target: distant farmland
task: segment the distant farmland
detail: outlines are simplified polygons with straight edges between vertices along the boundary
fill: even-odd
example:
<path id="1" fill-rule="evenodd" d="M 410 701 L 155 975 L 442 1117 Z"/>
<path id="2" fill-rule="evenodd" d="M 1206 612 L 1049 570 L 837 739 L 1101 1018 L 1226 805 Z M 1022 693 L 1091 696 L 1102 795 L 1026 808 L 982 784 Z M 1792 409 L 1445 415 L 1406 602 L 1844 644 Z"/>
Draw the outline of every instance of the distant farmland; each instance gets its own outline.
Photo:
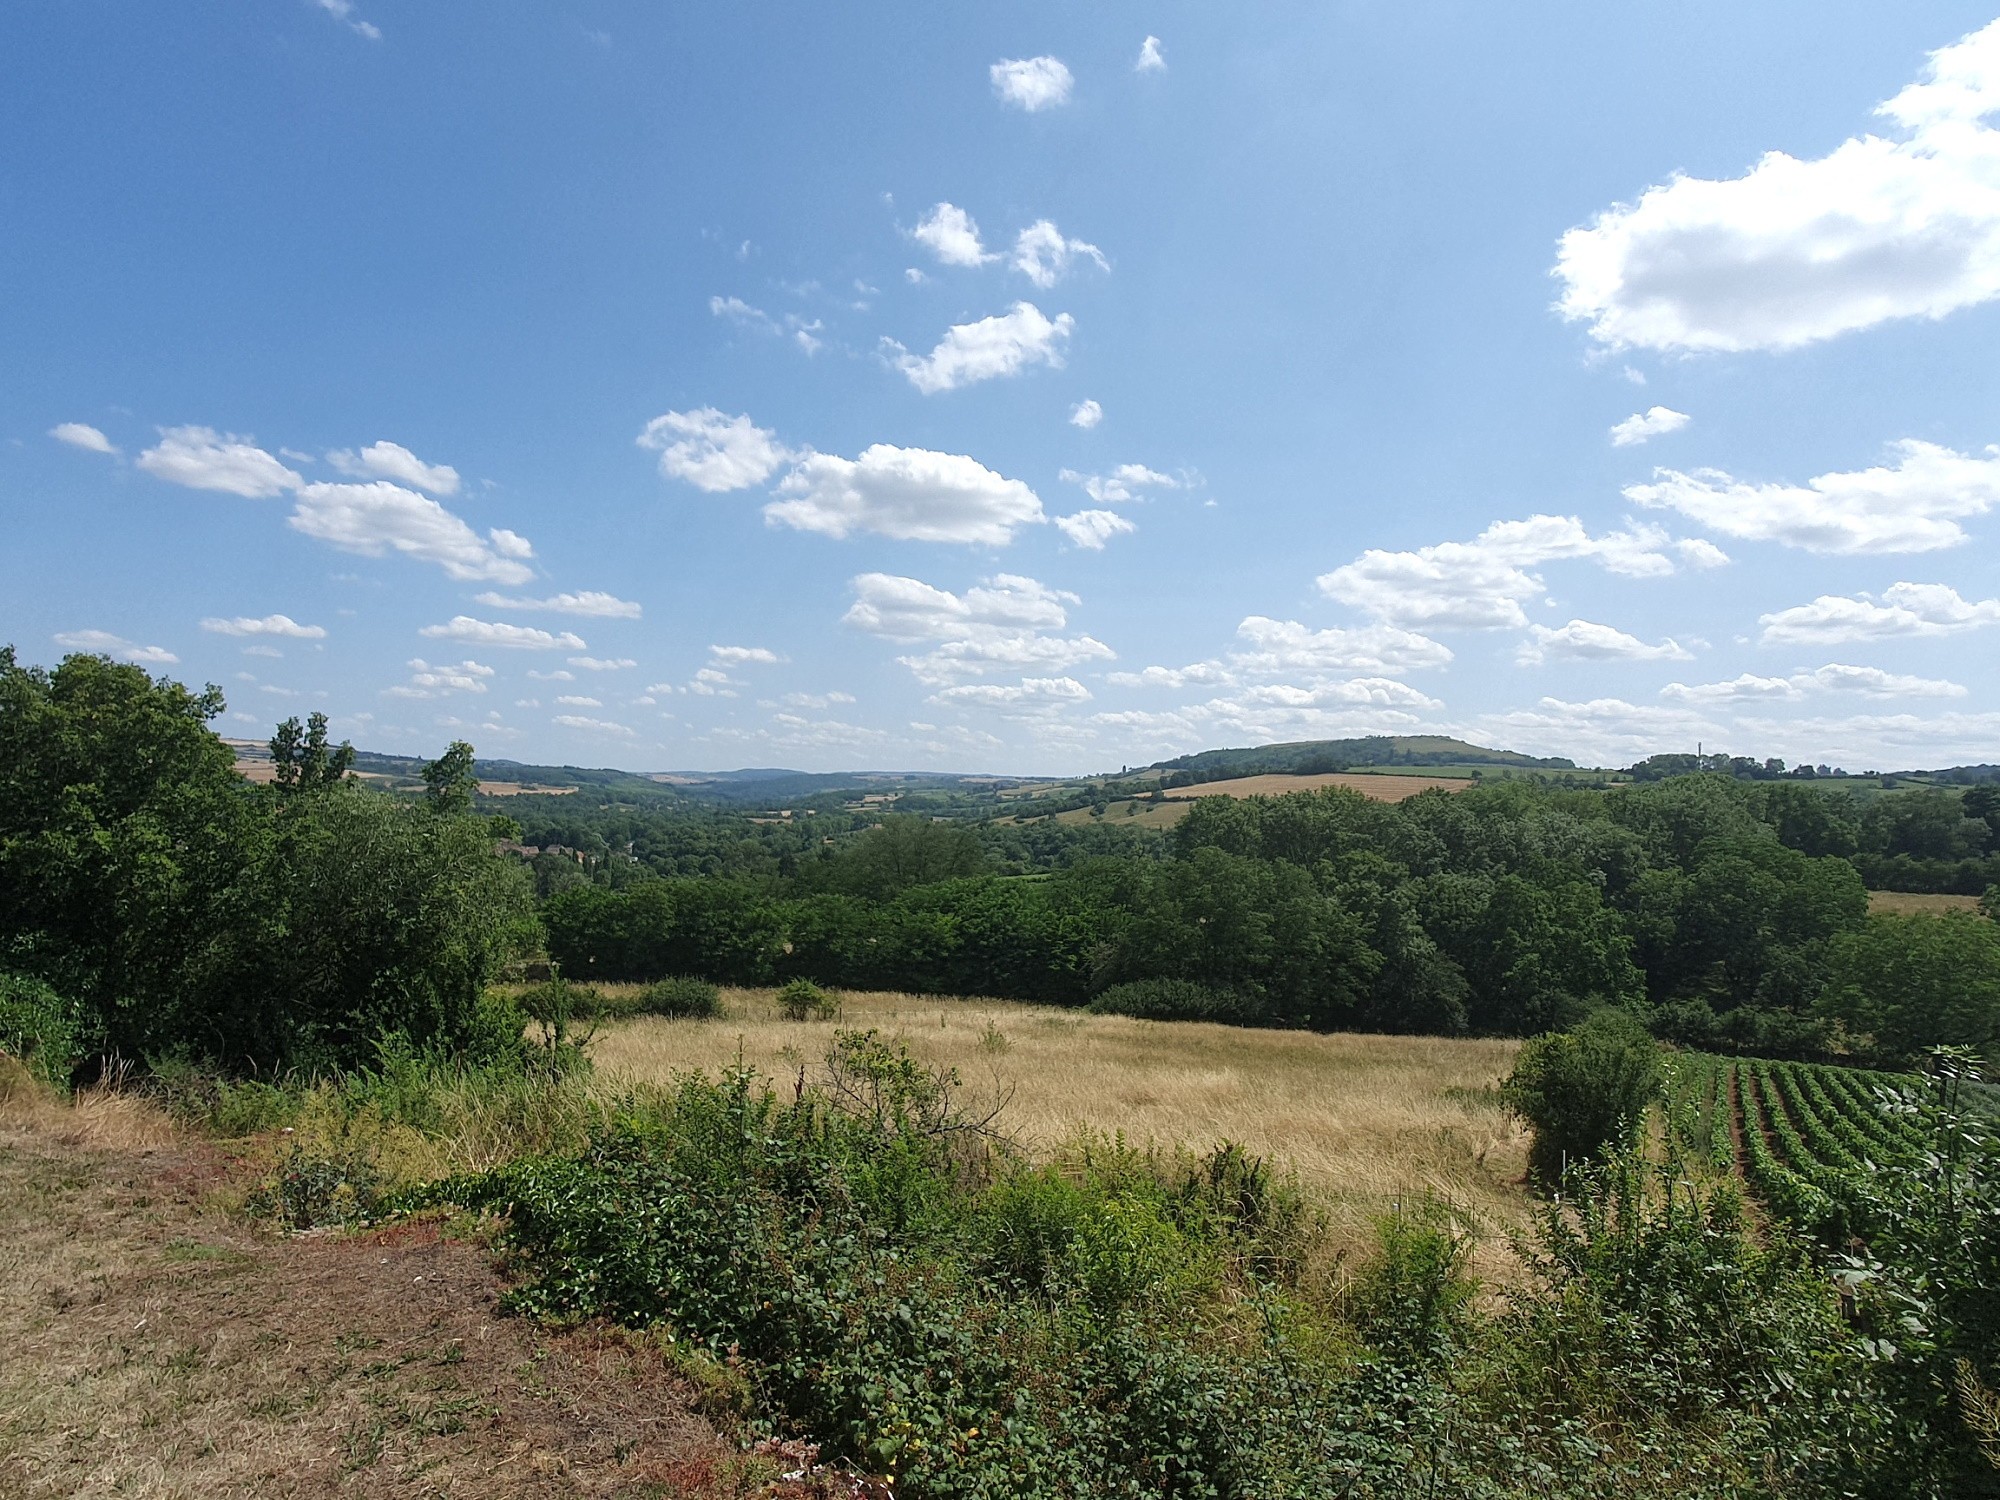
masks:
<path id="1" fill-rule="evenodd" d="M 1373 800 L 1399 802 L 1426 790 L 1461 791 L 1473 784 L 1469 777 L 1408 774 L 1375 774 L 1338 772 L 1317 774 L 1267 774 L 1203 783 L 1165 790 L 1161 795 L 1172 801 L 1220 795 L 1240 798 L 1281 795 L 1291 792 L 1335 786 L 1350 788 Z"/>
<path id="2" fill-rule="evenodd" d="M 1248 797 L 1271 796 L 1332 786 L 1348 787 L 1375 801 L 1399 802 L 1431 788 L 1455 793 L 1475 784 L 1468 776 L 1347 773 L 1267 774 L 1178 787 L 1160 792 L 1163 802 L 1146 798 L 1109 800 L 1105 805 L 1104 822 L 1137 827 L 1167 828 L 1183 819 L 1195 799 L 1212 796 Z M 1092 821 L 1096 816 L 1090 808 L 1074 808 L 1055 815 L 1057 823 L 1078 824 Z M 1034 812 L 1023 810 L 1015 821 L 1034 818 Z"/>

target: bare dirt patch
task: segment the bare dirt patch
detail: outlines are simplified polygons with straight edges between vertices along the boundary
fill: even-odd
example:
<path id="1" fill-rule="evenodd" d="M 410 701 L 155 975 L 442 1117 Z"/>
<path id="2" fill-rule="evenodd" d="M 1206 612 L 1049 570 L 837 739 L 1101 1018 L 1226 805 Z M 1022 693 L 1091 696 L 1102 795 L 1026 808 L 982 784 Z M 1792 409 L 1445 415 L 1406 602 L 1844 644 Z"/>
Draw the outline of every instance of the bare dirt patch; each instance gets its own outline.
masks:
<path id="1" fill-rule="evenodd" d="M 211 1206 L 232 1165 L 211 1146 L 183 1141 L 149 1150 L 88 1145 L 10 1110 L 0 1130 L 0 1495 L 25 1497 L 128 1495 L 156 1500 L 224 1496 L 713 1496 L 763 1493 L 736 1452 L 696 1410 L 696 1397 L 658 1343 L 611 1328 L 554 1332 L 499 1312 L 500 1283 L 484 1251 L 419 1224 L 364 1237 L 276 1240 Z"/>

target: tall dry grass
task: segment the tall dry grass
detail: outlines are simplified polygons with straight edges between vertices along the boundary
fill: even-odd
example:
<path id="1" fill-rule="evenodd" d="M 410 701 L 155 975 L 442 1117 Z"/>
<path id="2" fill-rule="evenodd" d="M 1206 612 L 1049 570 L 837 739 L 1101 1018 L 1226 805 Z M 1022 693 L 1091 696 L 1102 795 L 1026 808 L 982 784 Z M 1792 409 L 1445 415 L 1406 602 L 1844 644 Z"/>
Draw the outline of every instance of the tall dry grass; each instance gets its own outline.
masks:
<path id="1" fill-rule="evenodd" d="M 1503 1232 L 1523 1223 L 1527 1134 L 1501 1109 L 1493 1088 L 1510 1068 L 1517 1043 L 1505 1041 L 1268 1031 L 1195 1023 L 1146 1021 L 990 1000 L 939 999 L 897 994 L 847 993 L 839 1022 L 795 1022 L 780 1018 L 769 990 L 725 990 L 723 1019 L 697 1022 L 646 1017 L 605 1027 L 592 1046 L 601 1088 L 668 1080 L 676 1071 L 715 1071 L 742 1061 L 783 1087 L 803 1072 L 810 1083 L 835 1029 L 872 1027 L 907 1044 L 914 1057 L 958 1070 L 968 1104 L 1005 1101 L 997 1123 L 1033 1155 L 1053 1155 L 1082 1135 L 1123 1135 L 1130 1144 L 1203 1151 L 1227 1139 L 1289 1171 L 1324 1208 L 1337 1241 L 1369 1242 L 1372 1219 L 1402 1199 L 1428 1195 L 1447 1199 L 1484 1230 L 1489 1270 L 1507 1261 Z"/>
<path id="2" fill-rule="evenodd" d="M 31 1131 L 66 1144 L 96 1149 L 147 1151 L 171 1145 L 175 1132 L 171 1120 L 148 1100 L 110 1084 L 84 1089 L 71 1096 L 60 1094 L 34 1077 L 16 1059 L 0 1053 L 0 1127 Z"/>

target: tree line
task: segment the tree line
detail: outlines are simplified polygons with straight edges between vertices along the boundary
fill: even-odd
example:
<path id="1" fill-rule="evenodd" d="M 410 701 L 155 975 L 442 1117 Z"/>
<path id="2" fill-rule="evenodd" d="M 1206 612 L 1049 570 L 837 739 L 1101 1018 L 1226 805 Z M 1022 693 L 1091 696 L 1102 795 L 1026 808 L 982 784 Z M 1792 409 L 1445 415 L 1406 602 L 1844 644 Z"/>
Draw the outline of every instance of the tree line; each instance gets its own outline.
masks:
<path id="1" fill-rule="evenodd" d="M 502 827 L 478 815 L 471 746 L 455 745 L 425 767 L 422 797 L 387 796 L 353 780 L 349 750 L 328 744 L 323 719 L 278 728 L 272 785 L 249 785 L 209 726 L 223 699 L 100 657 L 72 656 L 51 671 L 21 666 L 6 648 L 0 672 L 0 1047 L 32 1032 L 71 1059 L 195 1054 L 239 1070 L 351 1065 L 387 1033 L 450 1049 L 508 1045 L 519 1024 L 487 995 L 506 961 L 544 949 L 570 979 L 700 979 L 962 994 L 1323 1029 L 1528 1036 L 1616 1005 L 1679 1043 L 1803 1058 L 1848 1053 L 1890 1061 L 1931 1043 L 1983 1045 L 2000 1032 L 2000 926 L 1975 916 L 1871 917 L 1857 856 L 1988 858 L 2000 804 L 1990 788 L 1885 796 L 1866 804 L 1801 783 L 1692 775 L 1605 790 L 1568 790 L 1511 779 L 1384 804 L 1338 788 L 1257 799 L 1203 798 L 1165 838 L 1041 823 L 971 824 L 928 817 L 827 813 L 743 830 L 707 816 L 675 825 L 627 823 L 624 847 L 573 824 L 605 854 L 597 869 L 558 859 L 556 879 L 497 852 Z M 674 842 L 684 827 L 706 848 L 686 875 Z"/>
<path id="2" fill-rule="evenodd" d="M 1067 1005 L 1113 1002 L 1132 984 L 1175 981 L 1183 1010 L 1289 1026 L 1518 1035 L 1563 1028 L 1605 1004 L 1631 1010 L 1661 1035 L 1686 1044 L 1809 1058 L 1844 1050 L 1887 1058 L 1928 1043 L 1983 1044 L 2000 1028 L 2000 927 L 1975 915 L 1873 916 L 1852 852 L 1875 812 L 1805 786 L 1698 775 L 1602 791 L 1565 791 L 1518 779 L 1380 804 L 1342 788 L 1197 803 L 1164 844 L 1166 858 L 1112 854 L 1026 878 L 995 874 L 976 832 L 961 825 L 895 818 L 789 876 L 736 880 L 637 879 L 620 889 L 582 884 L 554 895 L 542 909 L 550 953 L 573 978 L 648 979 L 679 971 L 744 985 L 803 978 L 843 987 L 992 995 Z M 1977 821 L 1943 793 L 1956 825 Z"/>

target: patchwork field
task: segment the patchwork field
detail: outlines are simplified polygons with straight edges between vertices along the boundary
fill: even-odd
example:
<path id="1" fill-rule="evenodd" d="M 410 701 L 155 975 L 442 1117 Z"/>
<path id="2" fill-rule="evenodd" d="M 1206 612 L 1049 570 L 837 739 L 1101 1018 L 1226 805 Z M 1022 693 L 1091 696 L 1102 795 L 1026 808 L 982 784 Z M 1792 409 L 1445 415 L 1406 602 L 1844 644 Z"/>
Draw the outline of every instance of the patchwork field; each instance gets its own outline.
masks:
<path id="1" fill-rule="evenodd" d="M 724 1018 L 713 1022 L 640 1018 L 601 1030 L 591 1050 L 604 1080 L 665 1081 L 676 1072 L 748 1064 L 781 1084 L 816 1076 L 833 1029 L 872 1027 L 906 1042 L 915 1057 L 958 1070 L 969 1105 L 1002 1104 L 997 1123 L 1036 1156 L 1055 1155 L 1084 1137 L 1121 1135 L 1133 1145 L 1204 1152 L 1225 1138 L 1290 1170 L 1325 1208 L 1341 1240 L 1364 1244 L 1372 1218 L 1403 1196 L 1433 1193 L 1449 1198 L 1487 1232 L 1483 1258 L 1496 1270 L 1507 1260 L 1498 1231 L 1519 1223 L 1527 1204 L 1518 1182 L 1525 1169 L 1527 1135 L 1500 1107 L 1493 1089 L 1511 1067 L 1516 1042 L 1349 1034 L 1328 1035 L 1147 1021 L 996 1001 L 849 993 L 837 1023 L 794 1022 L 778 1016 L 769 991 L 726 990 Z"/>
<path id="2" fill-rule="evenodd" d="M 1278 796 L 1293 792 L 1335 786 L 1353 789 L 1374 800 L 1397 803 L 1426 790 L 1462 791 L 1473 784 L 1468 777 L 1413 774 L 1379 774 L 1342 772 L 1307 775 L 1270 774 L 1210 782 L 1165 790 L 1165 798 L 1179 800 L 1220 795 L 1242 798 L 1258 796 Z"/>

